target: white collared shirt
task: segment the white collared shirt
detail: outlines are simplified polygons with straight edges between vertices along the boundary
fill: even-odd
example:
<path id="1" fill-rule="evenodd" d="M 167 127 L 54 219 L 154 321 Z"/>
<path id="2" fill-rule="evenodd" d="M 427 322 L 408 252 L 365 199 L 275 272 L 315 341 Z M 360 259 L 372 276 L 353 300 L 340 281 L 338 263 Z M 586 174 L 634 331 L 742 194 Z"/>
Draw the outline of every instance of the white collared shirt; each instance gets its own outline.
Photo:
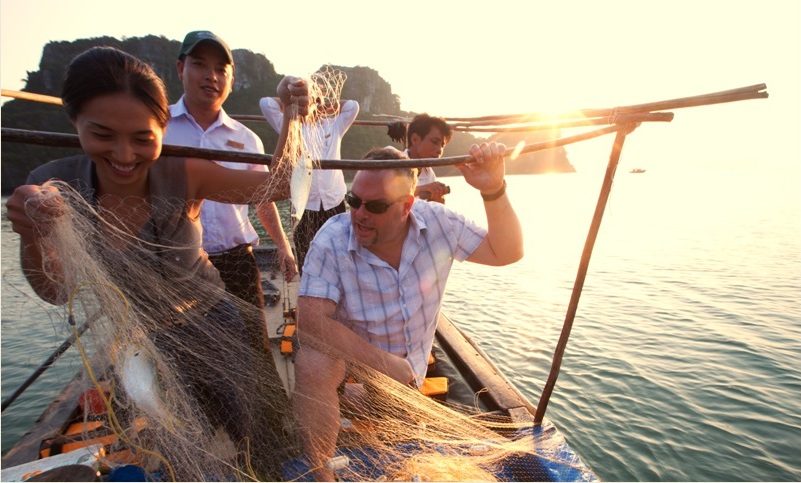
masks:
<path id="1" fill-rule="evenodd" d="M 215 122 L 204 131 L 189 113 L 183 97 L 175 104 L 170 106 L 171 119 L 168 125 L 163 142 L 169 144 L 219 150 L 264 153 L 263 143 L 259 137 L 244 125 L 232 119 L 222 110 Z M 249 206 L 228 204 L 205 200 L 201 209 L 201 222 L 203 229 L 203 249 L 210 254 L 222 252 L 243 244 L 259 245 L 259 237 L 248 218 Z M 267 165 L 249 164 L 221 161 L 214 161 L 223 166 L 234 169 L 245 169 L 259 171 L 267 171 Z"/>
<path id="2" fill-rule="evenodd" d="M 359 104 L 353 100 L 342 100 L 340 107 L 340 111 L 336 116 L 321 118 L 313 128 L 303 123 L 302 130 L 302 135 L 306 141 L 314 137 L 319 150 L 318 154 L 321 159 L 340 159 L 342 138 L 353 123 L 359 113 Z M 343 200 L 347 190 L 342 170 L 330 169 L 323 170 L 315 169 L 312 173 L 312 178 L 310 192 L 305 210 L 320 211 L 321 202 L 324 211 L 338 206 Z M 260 107 L 265 118 L 276 132 L 280 132 L 283 118 L 280 105 L 273 97 L 265 97 L 260 100 Z"/>

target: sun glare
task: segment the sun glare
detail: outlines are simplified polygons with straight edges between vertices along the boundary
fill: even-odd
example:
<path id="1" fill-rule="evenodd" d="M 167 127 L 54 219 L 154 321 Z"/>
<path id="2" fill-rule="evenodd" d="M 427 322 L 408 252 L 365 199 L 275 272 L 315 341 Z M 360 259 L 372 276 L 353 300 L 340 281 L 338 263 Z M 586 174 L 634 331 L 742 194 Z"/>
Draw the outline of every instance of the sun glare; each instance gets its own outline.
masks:
<path id="1" fill-rule="evenodd" d="M 522 140 L 518 142 L 510 156 L 510 160 L 514 160 L 517 159 L 525 145 L 525 142 L 526 141 Z"/>

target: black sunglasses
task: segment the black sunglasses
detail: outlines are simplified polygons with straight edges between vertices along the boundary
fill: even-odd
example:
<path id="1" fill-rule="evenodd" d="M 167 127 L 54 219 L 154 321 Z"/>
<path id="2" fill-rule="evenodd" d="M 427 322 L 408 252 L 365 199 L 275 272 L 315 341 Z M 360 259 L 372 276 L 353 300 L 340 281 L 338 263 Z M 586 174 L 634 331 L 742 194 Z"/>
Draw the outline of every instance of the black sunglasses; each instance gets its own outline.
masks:
<path id="1" fill-rule="evenodd" d="M 363 203 L 366 210 L 373 214 L 382 214 L 386 212 L 392 204 L 396 203 L 401 200 L 406 199 L 406 195 L 392 202 L 378 201 L 373 201 L 365 202 L 355 195 L 349 192 L 345 195 L 345 199 L 348 205 L 355 210 L 362 206 Z"/>

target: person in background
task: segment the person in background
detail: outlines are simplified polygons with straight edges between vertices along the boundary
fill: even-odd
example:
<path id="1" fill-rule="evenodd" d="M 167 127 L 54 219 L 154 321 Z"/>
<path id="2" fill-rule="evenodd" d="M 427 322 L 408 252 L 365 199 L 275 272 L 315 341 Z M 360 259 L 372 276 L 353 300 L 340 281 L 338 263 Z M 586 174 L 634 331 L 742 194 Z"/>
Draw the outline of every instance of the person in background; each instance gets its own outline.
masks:
<path id="1" fill-rule="evenodd" d="M 178 102 L 170 106 L 171 119 L 163 142 L 168 144 L 242 152 L 264 153 L 263 143 L 255 133 L 239 122 L 230 118 L 222 107 L 232 90 L 234 79 L 234 62 L 230 49 L 223 39 L 208 31 L 193 31 L 186 35 L 178 54 L 177 69 L 184 91 Z M 264 299 L 259 268 L 251 249 L 259 243 L 259 237 L 249 218 L 249 206 L 245 204 L 234 205 L 207 200 L 201 210 L 201 221 L 203 228 L 203 246 L 230 293 L 257 307 L 261 316 L 264 306 Z M 255 205 L 259 220 L 277 246 L 280 268 L 286 280 L 291 281 L 297 272 L 295 260 L 274 202 L 265 202 Z M 262 316 L 248 324 L 255 344 L 267 344 L 266 326 Z M 234 170 L 268 171 L 265 165 L 217 161 L 221 165 Z"/>
<path id="2" fill-rule="evenodd" d="M 410 159 L 435 158 L 440 158 L 445 147 L 452 137 L 452 128 L 443 118 L 431 116 L 424 113 L 415 116 L 408 126 L 405 152 Z M 417 186 L 415 190 L 415 196 L 422 199 L 444 203 L 444 196 L 450 192 L 449 187 L 443 183 L 436 181 L 436 175 L 431 167 L 424 167 L 419 170 Z"/>
<path id="3" fill-rule="evenodd" d="M 446 283 L 454 261 L 467 261 L 500 267 L 517 261 L 523 257 L 522 228 L 505 190 L 504 144 L 484 143 L 469 150 L 474 161 L 457 166 L 468 183 L 479 191 L 484 201 L 488 226 L 486 230 L 440 203 L 429 203 L 415 199 L 415 169 L 358 170 L 346 199 L 351 210 L 331 219 L 318 233 L 310 246 L 299 288 L 297 333 L 300 347 L 296 354 L 295 368 L 296 384 L 292 403 L 300 437 L 316 480 L 333 481 L 335 474 L 325 465 L 334 453 L 340 422 L 338 389 L 346 374 L 348 359 L 382 373 L 401 383 L 420 387 L 425 376 Z M 395 148 L 379 148 L 368 153 L 363 159 L 407 159 Z"/>
<path id="4" fill-rule="evenodd" d="M 347 190 L 342 170 L 336 169 L 322 170 L 313 170 L 309 197 L 303 215 L 294 230 L 293 236 L 299 269 L 302 276 L 304 260 L 310 244 L 315 235 L 328 219 L 345 211 L 344 197 Z M 324 159 L 341 159 L 341 140 L 359 114 L 359 104 L 354 100 L 320 99 L 317 106 L 320 115 L 313 128 L 304 122 L 302 133 L 304 139 L 309 139 L 311 130 L 314 129 L 314 139 L 319 139 L 322 144 L 316 151 Z M 282 117 L 282 105 L 279 99 L 272 97 L 266 97 L 260 100 L 260 108 L 271 127 L 279 133 Z"/>
<path id="5" fill-rule="evenodd" d="M 74 256 L 53 243 L 53 230 L 60 220 L 69 223 L 66 197 L 49 180 L 61 180 L 73 188 L 88 206 L 76 206 L 107 235 L 86 237 L 102 269 L 139 312 L 147 334 L 159 352 L 171 358 L 182 383 L 211 422 L 222 425 L 234 442 L 253 441 L 253 451 L 267 453 L 281 451 L 281 427 L 260 427 L 252 422 L 262 412 L 242 391 L 255 379 L 249 351 L 242 351 L 236 364 L 220 364 L 212 357 L 232 348 L 220 346 L 230 340 L 246 345 L 245 323 L 227 293 L 218 273 L 201 247 L 200 211 L 204 199 L 230 203 L 247 203 L 257 195 L 273 201 L 288 198 L 291 164 L 283 154 L 291 115 L 286 115 L 270 172 L 227 169 L 209 160 L 161 156 L 163 138 L 170 116 L 165 85 L 146 62 L 112 47 L 95 47 L 76 56 L 68 67 L 61 96 L 68 117 L 76 129 L 83 154 L 46 163 L 29 173 L 27 184 L 17 187 L 7 202 L 7 216 L 14 232 L 20 235 L 22 270 L 34 290 L 44 300 L 58 305 L 67 303 L 80 280 L 63 268 Z M 287 76 L 277 86 L 277 94 L 286 105 L 297 105 L 299 115 L 307 115 L 309 106 L 308 87 L 302 79 Z M 281 473 L 272 471 L 265 477 L 278 478 Z"/>

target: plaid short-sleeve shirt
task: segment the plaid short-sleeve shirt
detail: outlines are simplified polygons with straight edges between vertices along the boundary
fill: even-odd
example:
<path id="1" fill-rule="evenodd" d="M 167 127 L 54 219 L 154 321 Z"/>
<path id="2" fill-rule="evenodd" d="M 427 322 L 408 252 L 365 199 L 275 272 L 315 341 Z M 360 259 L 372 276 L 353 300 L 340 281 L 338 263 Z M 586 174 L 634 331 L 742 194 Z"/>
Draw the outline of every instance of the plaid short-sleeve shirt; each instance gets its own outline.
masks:
<path id="1" fill-rule="evenodd" d="M 428 355 L 432 346 L 439 312 L 448 276 L 454 260 L 463 261 L 478 247 L 486 235 L 486 230 L 441 204 L 416 201 L 410 214 L 410 227 L 403 245 L 400 265 L 398 271 L 358 244 L 353 235 L 349 212 L 331 218 L 317 233 L 311 245 L 304 264 L 298 295 L 330 299 L 337 304 L 335 316 L 339 322 L 376 347 L 407 359 L 421 384 L 427 368 Z"/>

